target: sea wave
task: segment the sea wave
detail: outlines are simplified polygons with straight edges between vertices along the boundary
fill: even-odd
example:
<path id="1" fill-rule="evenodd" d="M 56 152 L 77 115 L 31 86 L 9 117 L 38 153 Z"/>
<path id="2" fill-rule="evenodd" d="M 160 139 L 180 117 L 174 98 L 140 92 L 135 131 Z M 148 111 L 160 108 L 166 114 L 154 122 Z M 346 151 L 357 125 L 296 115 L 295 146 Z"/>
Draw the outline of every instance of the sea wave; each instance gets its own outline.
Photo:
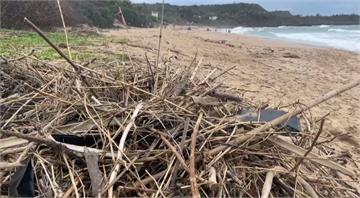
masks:
<path id="1" fill-rule="evenodd" d="M 264 27 L 253 27 L 255 28 L 249 27 L 238 27 L 231 29 L 231 31 L 232 33 L 243 34 L 254 32 L 254 33 L 259 32 L 261 32 L 267 29 Z"/>
<path id="2" fill-rule="evenodd" d="M 272 32 L 276 37 L 280 38 L 289 39 L 287 40 L 302 41 L 311 44 L 327 46 L 352 51 L 360 52 L 360 41 L 359 37 L 354 43 L 354 40 L 352 39 L 336 38 L 332 37 L 325 33 L 294 33 L 290 34 L 286 33 L 278 33 Z"/>
<path id="3" fill-rule="evenodd" d="M 248 32 L 254 31 L 254 28 L 248 27 L 235 27 L 237 28 L 233 28 L 231 31 L 231 32 L 239 34 L 244 34 Z"/>
<path id="4" fill-rule="evenodd" d="M 289 26 L 267 27 L 239 27 L 232 29 L 231 33 L 240 34 L 251 35 L 260 37 L 265 38 L 273 38 L 310 44 L 315 45 L 331 47 L 360 53 L 360 25 L 352 26 L 321 25 L 319 26 Z"/>
<path id="5" fill-rule="evenodd" d="M 353 33 L 360 33 L 360 30 L 355 30 L 341 29 L 334 29 L 330 28 L 332 29 L 328 29 L 328 32 L 338 32 Z"/>

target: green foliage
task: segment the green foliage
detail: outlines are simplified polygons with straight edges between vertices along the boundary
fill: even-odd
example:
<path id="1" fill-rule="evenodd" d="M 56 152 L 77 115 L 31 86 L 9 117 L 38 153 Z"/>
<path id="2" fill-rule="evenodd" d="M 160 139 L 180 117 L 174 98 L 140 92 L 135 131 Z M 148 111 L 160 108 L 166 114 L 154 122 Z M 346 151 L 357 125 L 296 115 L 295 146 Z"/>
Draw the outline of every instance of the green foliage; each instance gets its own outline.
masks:
<path id="1" fill-rule="evenodd" d="M 0 0 L 0 19 L 2 28 L 17 29 L 25 29 L 30 28 L 24 22 L 24 17 L 26 17 L 39 27 L 43 29 L 51 29 L 55 27 L 62 27 L 62 22 L 61 17 L 59 11 L 58 4 L 53 0 L 48 1 L 28 0 L 24 1 Z M 67 26 L 73 26 L 77 24 L 86 23 L 84 19 L 78 11 L 73 5 L 70 1 L 62 1 L 61 4 L 63 15 Z"/>
<path id="2" fill-rule="evenodd" d="M 112 27 L 113 22 L 116 17 L 118 2 L 119 1 L 80 1 L 76 2 L 73 2 L 75 7 L 77 7 L 81 14 L 89 21 L 95 26 L 104 28 L 107 27 Z"/>
<path id="3" fill-rule="evenodd" d="M 27 54 L 33 49 L 35 49 L 35 53 L 33 55 L 42 60 L 50 60 L 61 59 L 60 55 L 53 49 L 40 37 L 35 33 L 23 31 L 18 31 L 0 30 L 0 57 L 3 57 L 7 59 L 11 59 L 15 57 L 19 57 L 23 55 Z M 129 59 L 126 55 L 122 54 L 114 54 L 110 55 L 99 52 L 94 52 L 87 49 L 87 46 L 97 46 L 95 45 L 106 46 L 110 42 L 115 43 L 124 44 L 129 41 L 125 38 L 113 38 L 95 35 L 82 35 L 71 33 L 67 35 L 69 39 L 69 44 L 71 47 L 71 51 L 72 59 L 78 62 L 88 61 L 94 58 L 101 59 L 111 57 L 115 60 L 121 61 Z M 61 32 L 55 32 L 53 33 L 47 33 L 48 38 L 56 45 L 65 44 L 65 35 Z M 67 54 L 67 49 L 61 48 L 66 54 Z"/>
<path id="4" fill-rule="evenodd" d="M 185 24 L 205 25 L 226 26 L 269 26 L 292 25 L 319 25 L 323 24 L 336 25 L 343 25 L 358 24 L 360 23 L 358 15 L 353 15 L 317 16 L 295 16 L 287 11 L 274 11 L 270 12 L 266 10 L 258 4 L 238 3 L 234 4 L 211 5 L 189 6 L 177 6 L 166 4 L 165 7 L 164 19 L 166 23 Z M 161 7 L 161 4 L 136 4 L 135 7 L 138 11 L 146 14 L 152 11 L 160 11 Z M 215 21 L 208 18 L 213 16 L 218 16 Z"/>
<path id="5" fill-rule="evenodd" d="M 293 15 L 287 11 L 274 11 L 270 12 L 266 10 L 258 4 L 240 3 L 233 3 L 235 4 L 179 6 L 165 4 L 164 19 L 164 24 L 173 24 L 186 25 L 191 24 L 198 25 L 221 26 L 269 26 L 292 25 L 296 26 L 329 24 L 327 25 L 343 25 L 360 24 L 360 19 L 359 15 L 346 15 L 324 16 L 319 15 L 313 16 L 305 16 Z M 64 1 L 63 11 L 67 25 L 73 25 L 83 23 L 87 23 L 102 28 L 109 28 L 113 27 L 114 20 L 119 18 L 117 17 L 118 7 L 121 7 L 125 18 L 129 26 L 144 27 L 151 27 L 159 25 L 159 18 L 152 17 L 152 12 L 156 12 L 161 13 L 162 4 L 133 4 L 128 0 L 111 0 L 107 1 Z M 57 26 L 61 26 L 61 21 L 58 15 L 57 3 L 50 1 L 28 1 L 25 3 L 22 1 L 3 1 L 7 3 L 0 2 L 4 5 L 1 8 L 1 20 L 6 27 L 11 28 L 24 28 L 23 17 L 28 15 L 38 26 L 51 28 Z M 46 7 L 47 12 L 40 9 Z M 216 15 L 216 20 L 210 19 Z"/>
<path id="6" fill-rule="evenodd" d="M 129 8 L 125 7 L 123 9 L 125 19 L 126 19 L 128 25 L 132 26 L 143 27 L 149 27 L 154 26 L 154 25 L 157 20 L 153 17 L 149 15 L 142 14 L 142 13 L 137 11 L 133 8 Z"/>
<path id="7" fill-rule="evenodd" d="M 157 20 L 150 15 L 150 14 L 139 11 L 130 1 L 116 0 L 110 1 L 83 1 L 73 2 L 75 7 L 79 9 L 82 14 L 89 22 L 98 27 L 104 28 L 108 28 L 113 27 L 113 23 L 115 19 L 118 19 L 117 13 L 118 11 L 118 7 L 122 8 L 123 13 L 128 25 L 133 26 L 141 27 L 150 26 Z"/>
<path id="8" fill-rule="evenodd" d="M 31 49 L 35 49 L 35 54 L 38 58 L 46 60 L 50 60 L 55 59 L 61 57 L 52 49 L 51 49 L 45 41 L 35 33 L 20 31 L 15 32 L 2 31 L 0 39 L 0 56 L 7 58 L 10 57 L 15 57 L 20 55 L 30 53 Z M 97 38 L 90 36 L 82 36 L 75 34 L 69 34 L 69 46 L 75 46 L 84 45 Z M 56 45 L 58 45 L 65 42 L 65 38 L 64 34 L 59 32 L 49 33 L 47 35 L 52 42 Z"/>

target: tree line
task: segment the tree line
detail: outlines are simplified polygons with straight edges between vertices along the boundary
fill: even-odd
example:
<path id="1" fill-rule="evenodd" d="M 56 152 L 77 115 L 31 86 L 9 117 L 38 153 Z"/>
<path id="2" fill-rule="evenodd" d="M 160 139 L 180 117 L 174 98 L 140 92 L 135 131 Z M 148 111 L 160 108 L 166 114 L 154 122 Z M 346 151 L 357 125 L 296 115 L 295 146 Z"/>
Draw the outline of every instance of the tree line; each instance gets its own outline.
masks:
<path id="1" fill-rule="evenodd" d="M 360 16 L 355 14 L 349 15 L 343 15 L 323 16 L 319 15 L 311 16 L 292 15 L 289 11 L 268 11 L 258 4 L 240 3 L 235 4 L 180 6 L 165 4 L 164 22 L 170 24 L 189 25 L 187 24 L 217 26 L 248 26 L 252 27 L 259 26 L 296 26 L 319 25 L 323 24 L 332 25 L 347 25 L 360 24 Z M 138 27 L 152 27 L 158 25 L 161 11 L 161 4 L 134 4 L 127 0 L 112 0 L 110 1 L 61 1 L 64 15 L 66 23 L 70 26 L 84 23 L 103 28 L 108 28 L 113 27 L 113 23 L 117 16 L 118 6 L 122 8 L 125 17 L 127 21 L 128 25 Z M 35 0 L 21 1 L 0 1 L 1 11 L 1 27 L 6 28 L 24 28 L 23 18 L 28 17 L 42 28 L 60 27 L 62 25 L 56 1 L 39 1 Z M 158 11 L 159 17 L 151 16 Z"/>

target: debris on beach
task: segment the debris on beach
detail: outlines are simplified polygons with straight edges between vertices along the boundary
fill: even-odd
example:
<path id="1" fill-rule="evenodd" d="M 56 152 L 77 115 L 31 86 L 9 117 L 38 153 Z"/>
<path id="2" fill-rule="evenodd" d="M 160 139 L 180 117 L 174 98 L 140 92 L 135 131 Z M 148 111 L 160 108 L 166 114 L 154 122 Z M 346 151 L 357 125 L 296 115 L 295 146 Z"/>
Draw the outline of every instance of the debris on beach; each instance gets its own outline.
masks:
<path id="1" fill-rule="evenodd" d="M 129 60 L 114 68 L 92 61 L 79 65 L 58 52 L 67 61 L 55 64 L 25 57 L 4 61 L 0 68 L 1 89 L 0 108 L 0 195 L 19 196 L 70 197 L 121 197 L 138 196 L 171 197 L 176 196 L 215 197 L 360 197 L 356 185 L 359 181 L 358 172 L 352 168 L 352 159 L 332 147 L 332 140 L 320 136 L 325 123 L 324 117 L 318 120 L 305 116 L 310 108 L 359 84 L 354 83 L 324 96 L 307 106 L 296 103 L 285 111 L 272 108 L 259 107 L 221 84 L 220 78 L 228 69 L 220 73 L 211 72 L 203 77 L 199 77 L 201 61 L 196 56 L 192 62 L 184 66 L 167 63 L 152 64 L 148 60 L 137 64 Z M 259 119 L 252 118 L 240 119 L 244 112 L 255 112 Z M 261 117 L 261 112 L 267 114 L 267 118 Z M 303 124 L 300 129 L 299 118 Z M 54 50 L 60 50 L 54 45 Z"/>
<path id="2" fill-rule="evenodd" d="M 287 52 L 283 54 L 283 57 L 286 58 L 293 58 L 298 59 L 301 57 L 297 55 L 292 53 Z"/>

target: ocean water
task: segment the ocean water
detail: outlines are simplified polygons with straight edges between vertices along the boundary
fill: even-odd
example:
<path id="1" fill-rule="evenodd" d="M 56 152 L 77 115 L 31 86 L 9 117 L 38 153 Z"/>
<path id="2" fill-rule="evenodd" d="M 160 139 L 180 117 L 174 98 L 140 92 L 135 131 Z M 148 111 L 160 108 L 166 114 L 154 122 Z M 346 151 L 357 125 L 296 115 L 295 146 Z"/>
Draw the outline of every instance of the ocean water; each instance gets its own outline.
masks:
<path id="1" fill-rule="evenodd" d="M 299 27 L 291 26 L 267 27 L 259 27 L 255 28 L 245 27 L 238 27 L 231 29 L 231 33 L 242 34 L 284 40 L 314 45 L 336 48 L 355 52 L 360 53 L 360 25 L 339 26 L 329 25 L 322 25 L 318 26 L 303 26 Z"/>

